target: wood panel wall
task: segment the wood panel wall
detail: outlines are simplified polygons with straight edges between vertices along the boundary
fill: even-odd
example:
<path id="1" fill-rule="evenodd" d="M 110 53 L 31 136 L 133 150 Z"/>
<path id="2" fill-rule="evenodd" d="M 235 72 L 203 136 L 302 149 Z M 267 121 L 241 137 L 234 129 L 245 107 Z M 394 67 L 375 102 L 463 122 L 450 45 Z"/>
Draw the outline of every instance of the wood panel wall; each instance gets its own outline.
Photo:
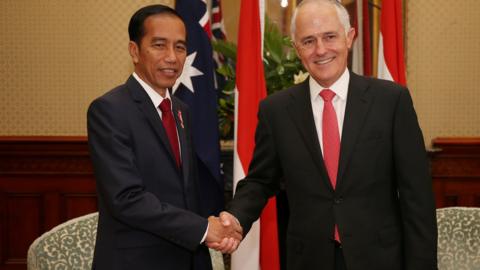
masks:
<path id="1" fill-rule="evenodd" d="M 432 144 L 434 148 L 431 154 L 431 166 L 433 182 L 437 208 L 452 206 L 471 206 L 480 207 L 480 137 L 475 138 L 438 138 L 434 139 Z"/>
<path id="2" fill-rule="evenodd" d="M 55 226 L 69 219 L 85 214 L 96 211 L 97 205 L 95 191 L 95 185 L 85 137 L 0 137 L 0 270 L 21 269 L 26 269 L 26 256 L 29 245 L 40 235 Z"/>
<path id="3" fill-rule="evenodd" d="M 95 185 L 86 137 L 0 137 L 0 270 L 26 269 L 26 256 L 29 245 L 44 232 L 69 219 L 85 214 L 97 211 Z M 458 206 L 480 206 L 480 137 L 478 138 L 438 138 L 433 141 L 434 148 L 430 153 L 432 175 L 437 207 Z"/>

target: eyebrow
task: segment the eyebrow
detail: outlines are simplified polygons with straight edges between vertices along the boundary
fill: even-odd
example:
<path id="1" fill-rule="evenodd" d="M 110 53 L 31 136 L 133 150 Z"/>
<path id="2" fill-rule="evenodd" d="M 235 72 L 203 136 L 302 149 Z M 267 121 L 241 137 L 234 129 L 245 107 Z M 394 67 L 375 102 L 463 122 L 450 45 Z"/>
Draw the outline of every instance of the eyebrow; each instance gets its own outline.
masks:
<path id="1" fill-rule="evenodd" d="M 151 41 L 152 43 L 160 41 L 167 42 L 168 40 L 167 38 L 161 37 L 153 37 Z M 178 44 L 180 44 L 178 43 L 185 45 L 186 47 L 186 41 L 184 40 L 178 40 L 173 43 Z"/>
<path id="2" fill-rule="evenodd" d="M 316 38 L 316 36 L 314 35 L 311 35 L 304 37 L 300 39 L 301 42 L 314 38 Z"/>
<path id="3" fill-rule="evenodd" d="M 162 41 L 167 41 L 167 39 L 162 37 L 154 37 L 150 40 L 153 42 Z"/>
<path id="4" fill-rule="evenodd" d="M 318 33 L 312 34 L 307 36 L 300 39 L 300 41 L 304 41 L 311 38 L 315 38 L 322 37 L 328 35 L 333 35 L 331 34 L 335 35 L 339 33 L 336 31 L 326 31 L 328 32 Z"/>
<path id="5" fill-rule="evenodd" d="M 339 33 L 336 31 L 331 31 L 323 33 L 323 35 L 333 35 L 331 34 L 335 35 Z"/>

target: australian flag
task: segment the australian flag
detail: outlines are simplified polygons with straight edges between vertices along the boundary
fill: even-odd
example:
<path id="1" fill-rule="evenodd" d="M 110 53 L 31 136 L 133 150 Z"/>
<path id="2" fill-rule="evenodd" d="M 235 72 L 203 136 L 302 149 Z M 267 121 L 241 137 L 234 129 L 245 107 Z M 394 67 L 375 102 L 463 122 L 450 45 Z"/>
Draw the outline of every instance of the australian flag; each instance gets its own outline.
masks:
<path id="1" fill-rule="evenodd" d="M 224 184 L 220 174 L 220 154 L 217 109 L 217 92 L 214 85 L 214 66 L 210 39 L 211 33 L 206 0 L 176 0 L 176 10 L 184 20 L 187 30 L 187 57 L 182 74 L 173 88 L 173 94 L 189 105 L 193 122 L 193 139 L 196 152 L 199 175 L 199 182 L 201 209 L 205 216 L 216 215 L 224 208 Z"/>

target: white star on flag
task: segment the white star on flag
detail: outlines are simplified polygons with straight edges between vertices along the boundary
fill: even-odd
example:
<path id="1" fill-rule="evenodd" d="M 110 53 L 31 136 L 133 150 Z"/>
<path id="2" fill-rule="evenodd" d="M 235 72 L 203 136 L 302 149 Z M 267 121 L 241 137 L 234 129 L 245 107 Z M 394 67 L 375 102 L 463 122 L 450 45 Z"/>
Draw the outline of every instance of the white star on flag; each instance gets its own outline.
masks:
<path id="1" fill-rule="evenodd" d="M 193 87 L 191 78 L 197 76 L 203 75 L 203 73 L 192 65 L 195 59 L 197 52 L 193 52 L 192 54 L 188 55 L 185 61 L 182 74 L 181 75 L 176 81 L 172 89 L 174 94 L 176 90 L 177 90 L 181 82 L 185 87 L 186 87 L 193 93 L 194 93 L 194 89 Z"/>

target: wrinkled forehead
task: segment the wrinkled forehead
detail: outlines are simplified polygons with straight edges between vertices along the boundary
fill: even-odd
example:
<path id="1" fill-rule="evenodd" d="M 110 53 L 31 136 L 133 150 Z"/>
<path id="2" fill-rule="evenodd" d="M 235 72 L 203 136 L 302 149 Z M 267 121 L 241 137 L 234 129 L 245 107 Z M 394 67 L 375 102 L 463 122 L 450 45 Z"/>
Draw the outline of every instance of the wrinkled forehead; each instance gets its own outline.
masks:
<path id="1" fill-rule="evenodd" d="M 344 31 L 343 26 L 340 21 L 337 12 L 335 8 L 332 4 L 321 2 L 309 2 L 299 8 L 297 15 L 295 19 L 295 39 L 297 40 L 309 35 L 319 35 L 330 32 L 339 32 Z"/>

